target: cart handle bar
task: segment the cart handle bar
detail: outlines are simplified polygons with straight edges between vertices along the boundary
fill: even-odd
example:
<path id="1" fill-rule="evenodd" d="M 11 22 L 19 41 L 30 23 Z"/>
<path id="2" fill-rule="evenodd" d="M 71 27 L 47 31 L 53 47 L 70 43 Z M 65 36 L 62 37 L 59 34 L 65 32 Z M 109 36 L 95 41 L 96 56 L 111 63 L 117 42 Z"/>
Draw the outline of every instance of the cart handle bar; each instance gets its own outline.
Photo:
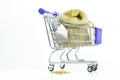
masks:
<path id="1" fill-rule="evenodd" d="M 42 8 L 41 7 L 38 11 L 42 16 L 44 13 L 48 13 L 53 15 L 54 16 L 58 16 L 60 14 L 56 12 L 51 12 L 47 11 Z"/>

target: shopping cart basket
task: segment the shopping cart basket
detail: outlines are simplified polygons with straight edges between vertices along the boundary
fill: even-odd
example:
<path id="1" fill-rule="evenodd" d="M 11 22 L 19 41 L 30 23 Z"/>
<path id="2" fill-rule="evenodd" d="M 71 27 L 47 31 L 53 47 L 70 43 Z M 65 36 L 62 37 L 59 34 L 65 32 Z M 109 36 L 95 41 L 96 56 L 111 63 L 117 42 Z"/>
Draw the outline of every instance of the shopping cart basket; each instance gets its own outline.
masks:
<path id="1" fill-rule="evenodd" d="M 97 61 L 87 61 L 83 59 L 78 59 L 77 52 L 78 52 L 80 47 L 87 46 L 93 46 L 101 44 L 102 33 L 102 29 L 95 27 L 91 26 L 77 25 L 73 24 L 59 23 L 57 20 L 57 16 L 60 15 L 56 12 L 52 12 L 54 13 L 45 10 L 41 8 L 40 7 L 39 12 L 42 16 L 43 15 L 44 20 L 46 28 L 48 38 L 49 42 L 51 48 L 54 49 L 54 50 L 49 57 L 49 64 L 48 69 L 49 71 L 53 71 L 54 69 L 54 65 L 56 64 L 60 64 L 60 68 L 64 70 L 65 64 L 78 63 L 84 63 L 88 64 L 87 71 L 88 69 L 88 72 L 96 71 L 98 66 L 98 65 Z M 74 40 L 58 40 L 57 41 L 56 36 L 58 37 L 60 36 L 56 35 L 57 30 L 61 25 L 66 26 L 68 26 L 72 28 L 73 26 L 76 27 L 75 31 L 70 32 L 70 31 L 67 32 L 67 36 L 68 35 L 76 36 L 74 38 Z M 62 50 L 62 52 L 60 56 L 60 60 L 59 62 L 55 62 L 51 61 L 51 58 L 53 54 L 57 51 L 59 50 Z M 88 31 L 88 33 L 87 34 L 77 33 L 77 29 L 78 27 L 87 29 Z M 76 60 L 70 60 L 69 55 L 70 53 L 73 49 L 77 51 L 75 51 L 75 56 Z M 82 37 L 89 36 L 89 39 L 85 40 L 86 41 L 80 40 L 78 37 L 77 39 L 77 35 L 79 37 L 78 35 L 81 35 Z M 67 60 L 63 60 L 62 58 L 63 54 L 67 54 L 66 55 Z"/>

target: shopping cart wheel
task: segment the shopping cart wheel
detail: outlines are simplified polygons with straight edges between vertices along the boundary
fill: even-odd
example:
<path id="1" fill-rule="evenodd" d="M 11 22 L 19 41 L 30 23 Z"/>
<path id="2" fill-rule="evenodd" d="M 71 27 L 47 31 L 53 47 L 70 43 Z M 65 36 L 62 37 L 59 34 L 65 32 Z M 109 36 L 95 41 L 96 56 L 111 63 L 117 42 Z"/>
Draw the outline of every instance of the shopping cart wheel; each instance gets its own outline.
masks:
<path id="1" fill-rule="evenodd" d="M 87 67 L 88 72 L 96 71 L 98 66 L 97 62 L 96 64 L 88 65 L 88 69 Z"/>
<path id="2" fill-rule="evenodd" d="M 58 66 L 62 69 L 66 68 L 65 67 L 65 64 L 61 64 Z"/>
<path id="3" fill-rule="evenodd" d="M 50 71 L 53 71 L 54 69 L 54 65 L 52 64 L 51 63 L 48 67 L 49 72 Z"/>
<path id="4" fill-rule="evenodd" d="M 93 66 L 88 66 L 87 70 L 88 72 L 92 72 L 93 70 Z"/>
<path id="5" fill-rule="evenodd" d="M 96 71 L 98 67 L 98 64 L 94 64 L 93 66 L 93 70 Z"/>

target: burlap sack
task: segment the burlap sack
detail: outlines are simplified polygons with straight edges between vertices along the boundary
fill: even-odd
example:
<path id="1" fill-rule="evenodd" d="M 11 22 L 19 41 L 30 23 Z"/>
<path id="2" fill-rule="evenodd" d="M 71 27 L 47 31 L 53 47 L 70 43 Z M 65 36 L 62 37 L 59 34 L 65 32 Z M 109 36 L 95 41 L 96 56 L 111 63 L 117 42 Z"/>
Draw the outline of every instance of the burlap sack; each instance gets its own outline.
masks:
<path id="1" fill-rule="evenodd" d="M 73 27 L 69 26 L 65 26 L 66 30 L 67 28 L 68 34 L 68 41 L 66 42 L 60 42 L 59 46 L 66 47 L 76 47 L 90 45 L 93 43 L 91 42 L 86 42 L 91 40 L 89 39 L 91 39 L 89 35 L 82 35 L 84 34 L 88 34 L 88 32 L 87 28 L 81 28 L 81 26 L 89 26 L 90 25 L 90 21 L 88 19 L 86 15 L 83 11 L 76 9 L 71 10 L 67 11 L 62 14 L 59 15 L 57 19 L 59 21 L 57 22 L 64 23 L 75 24 L 82 25 L 78 27 L 76 26 L 71 26 Z M 82 42 L 83 41 L 85 42 Z"/>

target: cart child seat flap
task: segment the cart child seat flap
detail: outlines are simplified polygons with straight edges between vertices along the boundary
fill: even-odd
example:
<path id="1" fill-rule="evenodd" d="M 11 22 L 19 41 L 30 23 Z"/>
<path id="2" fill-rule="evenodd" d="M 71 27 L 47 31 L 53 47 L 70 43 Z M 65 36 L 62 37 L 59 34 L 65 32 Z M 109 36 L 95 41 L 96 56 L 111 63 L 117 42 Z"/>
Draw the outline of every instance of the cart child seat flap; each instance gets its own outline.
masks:
<path id="1" fill-rule="evenodd" d="M 55 40 L 60 41 L 68 41 L 68 37 L 66 28 L 62 25 L 60 25 L 54 35 L 55 39 Z"/>

